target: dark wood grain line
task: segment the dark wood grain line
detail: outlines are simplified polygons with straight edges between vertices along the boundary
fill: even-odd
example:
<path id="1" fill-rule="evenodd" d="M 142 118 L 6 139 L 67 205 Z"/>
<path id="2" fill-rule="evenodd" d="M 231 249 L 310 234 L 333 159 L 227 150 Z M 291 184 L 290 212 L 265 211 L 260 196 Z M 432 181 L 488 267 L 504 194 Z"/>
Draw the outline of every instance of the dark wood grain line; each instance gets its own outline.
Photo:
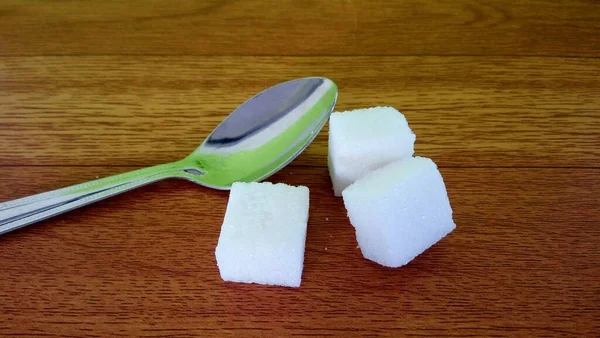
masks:
<path id="1" fill-rule="evenodd" d="M 458 169 L 521 169 L 525 170 L 530 169 L 546 169 L 550 170 L 557 169 L 567 169 L 590 170 L 599 170 L 600 167 L 590 166 L 511 166 L 449 166 L 445 165 L 443 166 L 438 166 L 439 168 Z M 37 165 L 27 165 L 5 164 L 0 164 L 0 167 L 9 168 L 85 168 L 98 168 L 98 165 L 89 164 L 79 165 L 47 165 L 43 164 Z M 143 168 L 145 167 L 130 165 L 104 165 L 101 167 L 112 168 L 120 168 L 124 170 L 134 170 Z M 310 165 L 306 163 L 300 162 L 296 163 L 292 162 L 289 166 L 293 167 L 327 167 L 327 165 L 322 163 L 318 163 L 314 165 Z"/>
<path id="2" fill-rule="evenodd" d="M 305 55 L 258 55 L 252 54 L 244 55 L 230 54 L 208 55 L 180 54 L 159 55 L 150 53 L 148 54 L 118 54 L 112 53 L 104 54 L 100 53 L 92 54 L 65 54 L 58 53 L 54 54 L 46 54 L 40 55 L 20 54 L 0 55 L 0 59 L 4 59 L 36 57 L 62 57 L 75 58 L 80 57 L 84 58 L 95 57 L 132 57 L 161 58 L 218 57 L 230 58 L 239 57 L 279 57 L 286 58 L 290 57 L 297 58 L 322 58 L 335 57 L 339 58 L 366 57 L 380 57 L 384 58 L 389 57 L 414 57 L 418 58 L 437 57 L 453 57 L 476 58 L 483 58 L 487 57 L 494 58 L 533 58 L 556 59 L 591 60 L 599 60 L 600 56 L 559 55 L 553 55 L 523 54 L 516 55 L 512 54 L 497 54 L 491 55 L 469 54 L 419 54 L 401 55 L 379 54 L 339 54 L 331 55 L 327 54 Z"/>

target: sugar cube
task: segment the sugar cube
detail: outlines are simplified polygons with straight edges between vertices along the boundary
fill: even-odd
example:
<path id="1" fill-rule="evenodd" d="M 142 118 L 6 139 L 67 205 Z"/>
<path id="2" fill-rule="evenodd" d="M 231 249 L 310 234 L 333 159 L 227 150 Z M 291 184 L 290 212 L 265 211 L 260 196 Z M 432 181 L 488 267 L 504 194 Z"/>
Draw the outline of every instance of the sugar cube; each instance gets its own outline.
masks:
<path id="1" fill-rule="evenodd" d="M 340 197 L 342 191 L 353 182 L 370 172 L 394 161 L 413 156 L 414 150 L 414 144 L 416 137 L 410 128 L 404 116 L 392 107 L 375 107 L 371 108 L 332 113 L 329 122 L 329 136 L 328 159 L 329 171 L 335 195 Z"/>
<path id="2" fill-rule="evenodd" d="M 307 187 L 301 186 L 295 187 L 284 184 L 260 183 L 234 183 L 231 189 L 228 203 L 215 254 L 222 279 L 228 281 L 296 287 L 300 286 L 303 267 L 309 205 L 309 191 Z"/>
<path id="3" fill-rule="evenodd" d="M 403 266 L 455 229 L 451 208 L 443 179 L 435 163 L 427 158 L 415 157 L 394 162 L 370 173 L 355 182 L 343 191 L 343 199 L 351 223 L 355 229 L 358 243 L 364 257 L 385 266 L 392 267 Z"/>

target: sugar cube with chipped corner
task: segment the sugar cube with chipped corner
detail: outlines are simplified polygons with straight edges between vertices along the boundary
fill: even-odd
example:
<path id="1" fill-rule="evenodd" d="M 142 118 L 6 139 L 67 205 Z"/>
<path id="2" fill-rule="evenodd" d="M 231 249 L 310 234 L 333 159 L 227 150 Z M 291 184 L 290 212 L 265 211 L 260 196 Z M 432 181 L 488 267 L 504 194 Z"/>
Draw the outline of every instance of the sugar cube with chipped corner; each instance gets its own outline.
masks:
<path id="1" fill-rule="evenodd" d="M 215 254 L 221 278 L 226 281 L 300 287 L 303 266 L 309 206 L 309 191 L 307 187 L 301 186 L 296 187 L 280 183 L 274 184 L 267 182 L 255 183 L 233 183 Z"/>
<path id="2" fill-rule="evenodd" d="M 329 123 L 328 158 L 329 171 L 333 186 L 334 194 L 340 197 L 342 191 L 356 180 L 370 172 L 392 162 L 412 156 L 414 152 L 415 135 L 410 128 L 404 115 L 392 107 L 376 107 L 371 108 L 332 113 Z"/>
<path id="3" fill-rule="evenodd" d="M 456 228 L 444 181 L 435 163 L 430 159 L 422 157 L 415 157 L 394 162 L 370 173 L 355 182 L 343 191 L 343 199 L 351 224 L 354 226 L 358 243 L 364 257 L 385 266 L 392 267 L 403 266 L 446 236 Z"/>

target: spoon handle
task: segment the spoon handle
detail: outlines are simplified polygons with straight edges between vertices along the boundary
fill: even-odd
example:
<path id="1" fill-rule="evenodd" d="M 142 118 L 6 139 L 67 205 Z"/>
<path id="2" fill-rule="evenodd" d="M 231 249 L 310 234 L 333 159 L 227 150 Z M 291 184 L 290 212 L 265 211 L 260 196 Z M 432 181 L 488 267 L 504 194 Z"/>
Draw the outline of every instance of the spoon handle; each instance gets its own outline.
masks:
<path id="1" fill-rule="evenodd" d="M 0 235 L 74 209 L 133 189 L 151 183 L 164 179 L 174 177 L 185 177 L 184 167 L 178 162 L 174 162 L 136 170 L 63 188 L 6 202 L 0 204 Z"/>

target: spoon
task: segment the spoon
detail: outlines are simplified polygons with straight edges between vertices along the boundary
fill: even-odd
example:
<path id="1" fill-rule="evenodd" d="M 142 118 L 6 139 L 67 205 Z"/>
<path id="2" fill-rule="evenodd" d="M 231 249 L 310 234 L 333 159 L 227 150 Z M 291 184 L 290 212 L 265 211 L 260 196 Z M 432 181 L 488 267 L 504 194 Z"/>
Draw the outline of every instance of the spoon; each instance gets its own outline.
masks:
<path id="1" fill-rule="evenodd" d="M 223 190 L 229 189 L 234 182 L 248 182 L 264 180 L 284 167 L 301 153 L 313 140 L 327 121 L 335 105 L 338 91 L 336 84 L 327 78 L 311 77 L 284 82 L 265 90 L 248 100 L 232 112 L 208 137 L 195 151 L 180 161 L 153 166 L 23 198 L 0 203 L 0 235 L 19 228 L 133 189 L 151 183 L 170 178 L 186 179 L 203 186 Z"/>

